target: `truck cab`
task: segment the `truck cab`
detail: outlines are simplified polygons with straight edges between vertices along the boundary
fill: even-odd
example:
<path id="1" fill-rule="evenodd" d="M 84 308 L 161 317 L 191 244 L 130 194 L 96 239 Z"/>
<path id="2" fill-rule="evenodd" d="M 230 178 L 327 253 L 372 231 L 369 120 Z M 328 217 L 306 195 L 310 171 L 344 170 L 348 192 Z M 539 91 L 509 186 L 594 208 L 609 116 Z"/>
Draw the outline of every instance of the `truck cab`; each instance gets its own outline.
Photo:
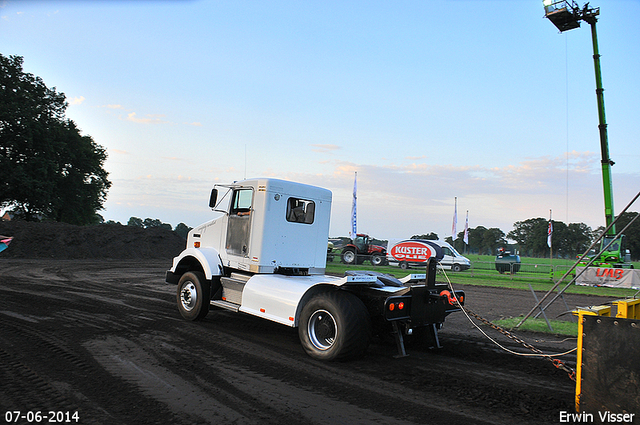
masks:
<path id="1" fill-rule="evenodd" d="M 303 348 L 313 358 L 324 360 L 345 359 L 362 355 L 368 346 L 374 327 L 394 332 L 399 352 L 404 355 L 403 334 L 411 334 L 414 328 L 427 327 L 435 338 L 447 315 L 462 308 L 465 293 L 452 290 L 435 282 L 435 261 L 427 273 L 408 276 L 402 279 L 373 272 L 351 272 L 342 277 L 325 275 L 327 247 L 332 196 L 330 190 L 282 180 L 262 178 L 214 186 L 209 201 L 213 219 L 189 231 L 185 250 L 173 259 L 172 267 L 166 273 L 166 283 L 177 284 L 176 299 L 179 312 L 186 320 L 202 320 L 212 308 L 248 314 L 297 328 Z"/>
<path id="2" fill-rule="evenodd" d="M 323 274 L 326 266 L 326 248 L 328 237 L 332 194 L 327 189 L 275 179 L 254 179 L 228 185 L 216 185 L 212 191 L 209 204 L 216 216 L 211 220 L 191 230 L 187 239 L 187 250 L 182 256 L 193 255 L 215 259 L 217 270 L 204 270 L 207 278 L 220 273 L 221 267 L 254 273 L 288 273 Z"/>

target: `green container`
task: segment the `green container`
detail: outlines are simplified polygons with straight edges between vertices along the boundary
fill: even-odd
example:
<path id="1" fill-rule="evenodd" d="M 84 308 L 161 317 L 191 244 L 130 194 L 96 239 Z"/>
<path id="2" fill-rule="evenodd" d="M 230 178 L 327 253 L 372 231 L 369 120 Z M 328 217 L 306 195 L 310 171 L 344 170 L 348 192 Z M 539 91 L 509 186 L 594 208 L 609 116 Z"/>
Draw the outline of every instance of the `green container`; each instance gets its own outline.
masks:
<path id="1" fill-rule="evenodd" d="M 512 254 L 510 251 L 505 251 L 504 248 L 500 248 L 496 257 L 495 262 L 495 267 L 497 271 L 501 274 L 505 273 L 509 273 L 513 274 L 517 273 L 520 269 L 521 260 L 519 255 Z"/>

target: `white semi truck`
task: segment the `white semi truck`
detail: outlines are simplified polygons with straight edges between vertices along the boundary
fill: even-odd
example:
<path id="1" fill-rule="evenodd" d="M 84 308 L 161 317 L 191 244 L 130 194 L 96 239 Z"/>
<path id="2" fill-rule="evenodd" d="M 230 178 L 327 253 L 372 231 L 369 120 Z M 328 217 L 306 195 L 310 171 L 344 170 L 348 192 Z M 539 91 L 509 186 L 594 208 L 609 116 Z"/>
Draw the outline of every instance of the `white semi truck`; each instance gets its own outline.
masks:
<path id="1" fill-rule="evenodd" d="M 403 335 L 411 334 L 416 328 L 429 328 L 439 347 L 437 334 L 447 315 L 460 309 L 458 303 L 464 303 L 464 292 L 458 291 L 452 294 L 446 286 L 435 282 L 436 263 L 432 261 L 424 273 L 400 279 L 374 272 L 349 272 L 343 277 L 324 275 L 332 196 L 330 190 L 282 180 L 262 178 L 214 186 L 209 203 L 215 215 L 213 219 L 191 230 L 188 235 L 186 249 L 174 259 L 172 267 L 166 274 L 166 282 L 177 285 L 177 306 L 182 316 L 190 321 L 204 318 L 211 308 L 249 314 L 297 328 L 303 348 L 313 358 L 324 360 L 346 359 L 362 355 L 366 351 L 372 335 L 383 330 L 394 334 L 400 356 L 405 354 Z"/>

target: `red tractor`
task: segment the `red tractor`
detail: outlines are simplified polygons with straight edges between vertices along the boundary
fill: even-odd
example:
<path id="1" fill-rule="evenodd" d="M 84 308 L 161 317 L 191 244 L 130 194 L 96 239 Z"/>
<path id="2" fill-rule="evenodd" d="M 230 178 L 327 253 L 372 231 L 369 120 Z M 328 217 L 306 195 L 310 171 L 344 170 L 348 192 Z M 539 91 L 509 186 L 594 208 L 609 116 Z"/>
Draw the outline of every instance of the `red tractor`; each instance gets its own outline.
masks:
<path id="1" fill-rule="evenodd" d="M 365 234 L 357 234 L 353 243 L 347 245 L 343 248 L 341 257 L 344 264 L 362 264 L 365 260 L 369 260 L 373 266 L 386 265 L 387 263 L 387 253 L 385 247 L 371 244 L 372 238 Z"/>

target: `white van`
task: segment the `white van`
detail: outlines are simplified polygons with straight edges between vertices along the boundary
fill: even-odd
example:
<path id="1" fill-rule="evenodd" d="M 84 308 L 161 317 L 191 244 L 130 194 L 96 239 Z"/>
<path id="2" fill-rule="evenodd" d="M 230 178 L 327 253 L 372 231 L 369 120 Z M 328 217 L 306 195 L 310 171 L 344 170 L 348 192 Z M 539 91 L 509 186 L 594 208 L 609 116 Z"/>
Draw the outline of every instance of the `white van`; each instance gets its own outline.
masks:
<path id="1" fill-rule="evenodd" d="M 390 264 L 397 264 L 404 269 L 414 266 L 425 266 L 427 258 L 438 255 L 428 247 L 434 245 L 440 248 L 442 257 L 439 264 L 441 268 L 455 272 L 469 269 L 471 265 L 471 261 L 457 252 L 454 247 L 444 241 L 428 240 L 404 239 L 390 239 L 387 248 L 387 257 Z M 413 255 L 408 253 L 419 253 Z"/>
<path id="2" fill-rule="evenodd" d="M 443 268 L 456 272 L 469 269 L 471 266 L 470 260 L 458 253 L 456 249 L 452 246 L 446 242 L 442 241 L 431 241 L 441 246 L 443 253 L 443 258 L 440 262 Z"/>

